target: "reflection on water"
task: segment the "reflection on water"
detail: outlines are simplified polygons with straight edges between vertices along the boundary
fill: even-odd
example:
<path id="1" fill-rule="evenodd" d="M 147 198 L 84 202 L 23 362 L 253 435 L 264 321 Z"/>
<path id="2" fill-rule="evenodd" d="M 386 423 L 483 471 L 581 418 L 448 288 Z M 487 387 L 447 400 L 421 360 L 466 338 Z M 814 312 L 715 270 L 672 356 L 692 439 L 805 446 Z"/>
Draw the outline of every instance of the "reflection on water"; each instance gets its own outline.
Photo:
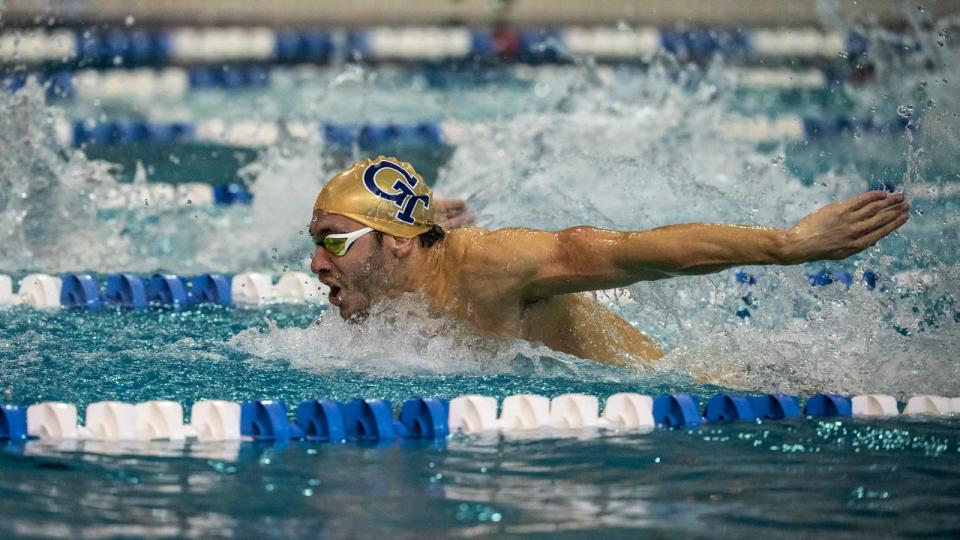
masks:
<path id="1" fill-rule="evenodd" d="M 506 437 L 496 434 L 456 435 L 445 441 L 401 441 L 377 444 L 245 443 L 228 458 L 214 456 L 218 443 L 189 444 L 172 455 L 168 444 L 156 442 L 118 446 L 102 443 L 4 445 L 0 454 L 0 510 L 9 518 L 0 523 L 0 533 L 32 536 L 169 535 L 195 538 L 293 535 L 340 536 L 399 535 L 409 537 L 568 532 L 586 536 L 623 532 L 739 538 L 772 532 L 795 538 L 940 534 L 960 527 L 957 514 L 946 510 L 959 505 L 960 481 L 955 472 L 960 463 L 960 423 L 954 421 L 798 419 L 788 422 L 726 424 L 688 431 L 657 431 L 644 435 L 604 432 L 578 439 L 558 431 L 542 431 L 538 437 Z M 21 510 L 14 514 L 3 510 L 14 504 Z"/>

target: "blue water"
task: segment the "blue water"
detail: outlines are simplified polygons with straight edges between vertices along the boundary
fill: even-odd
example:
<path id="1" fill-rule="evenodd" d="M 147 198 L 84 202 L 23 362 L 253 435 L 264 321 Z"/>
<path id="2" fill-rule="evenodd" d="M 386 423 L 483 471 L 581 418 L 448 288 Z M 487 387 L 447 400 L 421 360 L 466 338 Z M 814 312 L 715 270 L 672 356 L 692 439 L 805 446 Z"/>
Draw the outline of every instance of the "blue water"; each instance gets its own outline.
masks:
<path id="1" fill-rule="evenodd" d="M 815 92 L 734 89 L 715 76 L 721 61 L 680 81 L 673 63 L 600 69 L 588 65 L 450 73 L 419 68 L 335 66 L 285 87 L 234 94 L 213 90 L 175 103 L 130 101 L 45 103 L 41 87 L 2 97 L 0 176 L 0 272 L 20 277 L 31 271 L 227 272 L 304 270 L 312 246 L 304 231 L 314 193 L 335 170 L 362 154 L 405 150 L 385 148 L 330 149 L 318 140 L 287 141 L 256 151 L 214 147 L 88 149 L 90 157 L 115 157 L 125 170 L 91 161 L 84 153 L 50 146 L 50 119 L 197 119 L 205 117 L 377 121 L 458 120 L 462 142 L 441 152 L 419 150 L 411 161 L 429 176 L 439 195 L 467 199 L 482 227 L 527 226 L 553 229 L 587 223 L 627 230 L 698 220 L 786 227 L 820 205 L 859 193 L 879 179 L 906 190 L 915 212 L 904 230 L 850 261 L 785 268 L 747 268 L 757 283 L 737 283 L 733 272 L 634 285 L 612 308 L 663 344 L 668 354 L 657 370 L 644 373 L 605 367 L 533 344 L 489 339 L 407 297 L 382 307 L 361 325 L 348 324 L 323 307 L 192 308 L 181 311 L 40 312 L 23 307 L 0 309 L 0 384 L 4 401 L 24 405 L 52 399 L 85 406 L 99 400 L 173 399 L 188 407 L 199 399 L 389 398 L 396 404 L 413 396 L 589 393 L 604 399 L 615 392 L 715 394 L 719 391 L 889 393 L 903 400 L 921 392 L 960 397 L 959 196 L 942 192 L 960 181 L 956 55 L 937 54 L 915 60 L 881 59 L 871 85 L 842 84 Z M 356 537 L 547 536 L 822 537 L 905 536 L 957 537 L 960 532 L 960 421 L 955 417 L 741 423 L 645 434 L 543 432 L 533 435 L 456 436 L 436 442 L 256 445 L 28 441 L 0 446 L 0 534 L 4 537 Z M 719 126 L 738 115 L 906 115 L 919 130 L 758 145 L 723 137 Z M 117 212 L 102 205 L 110 188 L 137 176 L 136 162 L 144 163 L 139 181 L 215 180 L 246 181 L 256 197 L 252 206 L 171 209 L 148 203 Z M 806 275 L 826 267 L 851 272 L 855 283 L 811 287 Z M 860 282 L 868 269 L 881 277 L 873 291 Z"/>

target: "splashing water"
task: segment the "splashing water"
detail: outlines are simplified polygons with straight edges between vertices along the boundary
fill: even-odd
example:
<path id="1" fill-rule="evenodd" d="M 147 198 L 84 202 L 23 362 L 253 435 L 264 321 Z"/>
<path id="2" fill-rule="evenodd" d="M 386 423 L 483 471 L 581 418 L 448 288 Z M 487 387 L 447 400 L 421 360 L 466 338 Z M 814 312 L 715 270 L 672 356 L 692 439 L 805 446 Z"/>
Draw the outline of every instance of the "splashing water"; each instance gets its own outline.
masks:
<path id="1" fill-rule="evenodd" d="M 706 80 L 691 92 L 672 83 L 666 69 L 653 68 L 641 78 L 632 72 L 601 76 L 588 65 L 567 81 L 566 95 L 551 109 L 499 119 L 481 119 L 461 127 L 465 135 L 437 181 L 440 192 L 468 199 L 482 227 L 527 226 L 554 229 L 581 224 L 635 230 L 694 220 L 786 227 L 817 207 L 858 193 L 873 179 L 837 166 L 805 185 L 781 164 L 786 146 L 761 151 L 753 144 L 723 138 L 721 127 L 732 117 L 733 94 Z M 759 276 L 756 285 L 736 284 L 729 273 L 638 284 L 628 288 L 635 302 L 617 302 L 611 307 L 666 346 L 662 369 L 688 372 L 705 381 L 761 391 L 857 391 L 958 393 L 960 341 L 955 300 L 960 296 L 957 264 L 958 220 L 948 201 L 934 200 L 925 216 L 916 215 L 902 233 L 846 264 L 859 278 L 852 286 L 809 287 L 803 267 L 750 269 Z M 71 271 L 80 269 L 146 271 L 164 268 L 180 272 L 304 269 L 310 243 L 303 233 L 315 193 L 336 168 L 325 159 L 321 140 L 284 141 L 268 149 L 241 174 L 256 196 L 252 208 L 170 210 L 147 204 L 106 217 L 102 203 L 116 184 L 108 167 L 54 146 L 51 129 L 60 112 L 43 104 L 42 89 L 34 85 L 2 98 L 0 140 L 7 149 L 0 161 L 0 266 L 5 270 Z M 532 344 L 479 337 L 461 323 L 421 311 L 416 300 L 406 299 L 389 309 L 376 310 L 363 324 L 345 324 L 331 310 L 309 329 L 245 330 L 230 340 L 229 346 L 267 360 L 286 360 L 296 367 L 321 371 L 347 369 L 378 373 L 457 373 L 518 372 L 579 377 L 633 377 L 631 373 L 606 369 Z M 899 105 L 914 103 L 911 121 L 922 115 L 934 135 L 857 141 L 854 151 L 883 155 L 891 147 L 911 161 L 904 185 L 922 180 L 929 163 L 946 162 L 954 175 L 957 122 L 954 83 L 925 86 L 936 112 L 911 95 L 910 78 L 947 82 L 958 69 L 946 55 L 941 63 L 893 76 L 881 65 L 876 86 L 850 93 L 860 107 L 886 102 L 894 115 Z M 858 282 L 866 268 L 881 274 L 884 291 L 869 291 Z M 738 308 L 750 310 L 746 321 L 734 315 Z M 939 174 L 941 185 L 952 178 Z"/>
<path id="2" fill-rule="evenodd" d="M 229 346 L 264 359 L 289 361 L 292 367 L 321 372 L 329 372 L 344 369 L 383 374 L 481 374 L 518 373 L 548 377 L 588 375 L 599 380 L 628 380 L 637 374 L 609 368 L 524 341 L 504 339 L 478 334 L 466 323 L 443 313 L 425 309 L 425 300 L 414 295 L 405 295 L 390 302 L 376 305 L 362 322 L 344 321 L 335 310 L 326 310 L 314 325 L 306 329 L 294 328 L 279 329 L 274 325 L 264 332 L 253 329 L 244 331 L 230 340 Z"/>
<path id="3" fill-rule="evenodd" d="M 128 241 L 120 235 L 115 225 L 104 222 L 97 217 L 98 203 L 115 184 L 106 164 L 90 162 L 78 151 L 64 151 L 54 144 L 53 126 L 62 116 L 62 112 L 44 105 L 42 88 L 32 82 L 16 94 L 0 94 L 0 144 L 4 149 L 0 161 L 0 268 L 9 269 L 41 268 L 45 271 L 60 271 L 82 267 L 97 268 L 109 264 L 116 254 L 126 251 Z"/>
<path id="4" fill-rule="evenodd" d="M 717 129 L 729 116 L 725 99 L 662 88 L 654 77 L 631 100 L 597 87 L 568 102 L 569 110 L 473 125 L 439 181 L 450 191 L 469 200 L 483 224 L 495 227 L 518 225 L 556 229 L 584 223 L 633 230 L 689 221 L 707 221 L 786 227 L 820 206 L 858 194 L 872 180 L 851 172 L 829 171 L 807 186 L 753 145 L 726 140 Z M 955 246 L 958 221 L 946 208 L 934 219 L 915 219 L 899 234 L 855 258 L 857 282 L 847 290 L 842 284 L 811 289 L 803 268 L 749 269 L 762 275 L 757 286 L 736 285 L 729 273 L 638 284 L 628 288 L 636 302 L 613 306 L 621 315 L 672 349 L 660 364 L 664 370 L 679 369 L 711 382 L 752 390 L 802 392 L 828 391 L 909 393 L 924 392 L 957 393 L 960 370 L 960 328 L 954 299 L 960 296 Z M 859 282 L 866 268 L 888 277 L 888 292 L 870 291 Z M 908 175 L 917 175 L 922 157 L 908 131 L 903 146 L 907 146 Z M 915 267 L 931 282 L 920 286 L 909 275 L 896 272 Z M 741 320 L 733 313 L 746 305 L 751 307 L 749 320 Z"/>

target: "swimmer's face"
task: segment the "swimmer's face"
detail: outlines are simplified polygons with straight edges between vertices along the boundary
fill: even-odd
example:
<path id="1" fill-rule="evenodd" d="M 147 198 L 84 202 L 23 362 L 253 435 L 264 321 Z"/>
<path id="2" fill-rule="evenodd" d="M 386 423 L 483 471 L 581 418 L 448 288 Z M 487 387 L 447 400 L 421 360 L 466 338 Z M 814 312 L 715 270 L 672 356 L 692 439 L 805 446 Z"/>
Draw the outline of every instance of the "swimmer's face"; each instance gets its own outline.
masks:
<path id="1" fill-rule="evenodd" d="M 349 233 L 361 229 L 365 226 L 344 216 L 315 212 L 309 230 L 315 242 L 315 249 L 311 263 L 311 271 L 319 276 L 320 281 L 330 287 L 329 302 L 338 307 L 341 315 L 345 319 L 366 314 L 372 304 L 380 298 L 388 288 L 389 273 L 384 269 L 385 253 L 383 243 L 377 239 L 376 233 L 372 232 L 364 235 L 357 239 L 343 256 L 334 256 L 323 246 L 322 241 L 328 234 Z"/>

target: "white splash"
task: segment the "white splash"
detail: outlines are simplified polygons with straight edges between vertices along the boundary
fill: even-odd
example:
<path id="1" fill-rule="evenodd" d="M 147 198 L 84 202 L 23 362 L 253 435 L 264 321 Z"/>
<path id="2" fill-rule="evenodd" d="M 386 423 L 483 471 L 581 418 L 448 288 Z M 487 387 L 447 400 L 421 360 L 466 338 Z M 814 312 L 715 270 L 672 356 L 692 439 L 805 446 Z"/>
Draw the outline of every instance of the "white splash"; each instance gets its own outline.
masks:
<path id="1" fill-rule="evenodd" d="M 274 324 L 264 332 L 254 329 L 245 330 L 228 341 L 231 347 L 265 360 L 290 362 L 293 367 L 321 372 L 351 370 L 374 374 L 472 374 L 519 373 L 542 376 L 590 376 L 597 379 L 628 379 L 638 374 L 611 369 L 522 340 L 506 339 L 477 333 L 467 323 L 425 308 L 425 299 L 412 295 L 405 295 L 400 298 L 376 305 L 362 322 L 344 321 L 334 309 L 326 310 L 315 324 L 305 329 L 295 328 L 278 329 Z"/>

